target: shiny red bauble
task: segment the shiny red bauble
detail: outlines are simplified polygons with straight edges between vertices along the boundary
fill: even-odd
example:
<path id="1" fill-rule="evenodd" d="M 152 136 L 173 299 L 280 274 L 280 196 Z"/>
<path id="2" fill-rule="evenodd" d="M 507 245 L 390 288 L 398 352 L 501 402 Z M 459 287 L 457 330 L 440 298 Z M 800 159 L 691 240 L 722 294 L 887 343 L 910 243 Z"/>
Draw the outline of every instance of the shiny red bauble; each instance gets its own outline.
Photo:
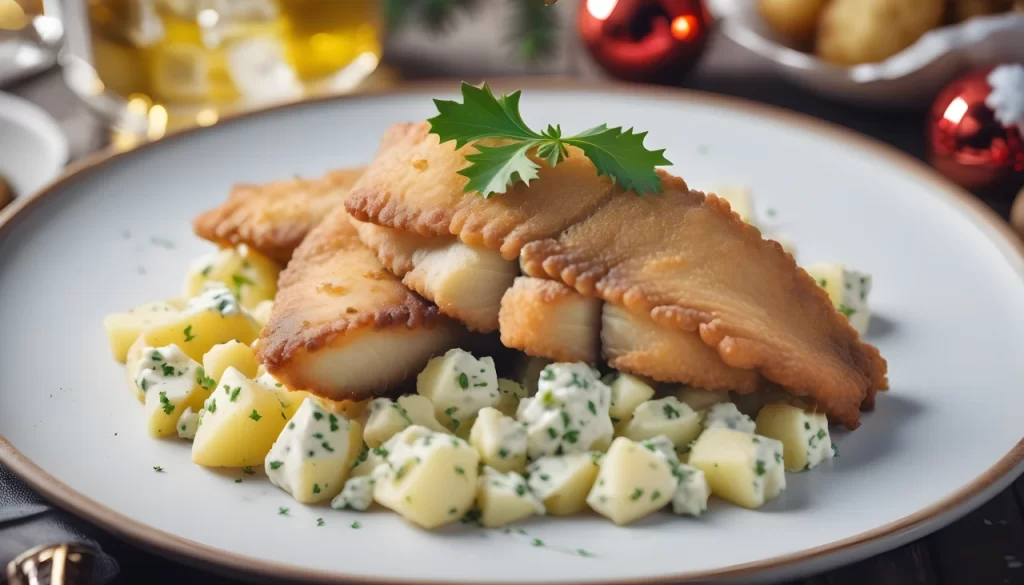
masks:
<path id="1" fill-rule="evenodd" d="M 1017 64 L 1004 64 L 974 70 L 956 79 L 941 92 L 931 108 L 926 129 L 927 147 L 929 162 L 946 177 L 968 189 L 1012 196 L 1024 183 L 1024 66 Z"/>
<path id="2" fill-rule="evenodd" d="M 578 18 L 578 27 L 581 38 L 594 59 L 612 76 L 631 81 L 671 84 L 680 81 L 684 74 L 697 63 L 707 44 L 711 17 L 702 0 L 581 0 Z"/>

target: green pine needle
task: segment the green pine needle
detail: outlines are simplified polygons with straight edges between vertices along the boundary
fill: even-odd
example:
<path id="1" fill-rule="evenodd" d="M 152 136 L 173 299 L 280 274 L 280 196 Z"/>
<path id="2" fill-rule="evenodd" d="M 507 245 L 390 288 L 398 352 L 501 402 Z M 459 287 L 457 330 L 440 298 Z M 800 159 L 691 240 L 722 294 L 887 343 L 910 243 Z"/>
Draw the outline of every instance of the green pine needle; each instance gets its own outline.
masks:
<path id="1" fill-rule="evenodd" d="M 519 182 L 527 183 L 537 177 L 539 165 L 530 158 L 531 153 L 552 167 L 568 157 L 566 145 L 578 146 L 592 162 L 600 175 L 606 175 L 626 189 L 635 191 L 639 195 L 661 192 L 661 182 L 655 167 L 672 164 L 664 156 L 664 150 L 651 151 L 643 145 L 647 132 L 635 133 L 633 129 L 609 128 L 603 124 L 573 136 L 563 137 L 560 126 L 550 126 L 542 133 L 537 133 L 526 124 L 519 111 L 520 91 L 496 97 L 485 82 L 479 89 L 463 81 L 462 88 L 463 102 L 434 100 L 439 113 L 429 120 L 431 132 L 438 135 L 441 143 L 455 141 L 457 149 L 476 140 L 493 139 L 509 142 L 498 146 L 476 145 L 477 153 L 466 156 L 470 165 L 458 172 L 469 179 L 464 192 L 478 192 L 485 198 L 505 192 L 512 185 Z"/>

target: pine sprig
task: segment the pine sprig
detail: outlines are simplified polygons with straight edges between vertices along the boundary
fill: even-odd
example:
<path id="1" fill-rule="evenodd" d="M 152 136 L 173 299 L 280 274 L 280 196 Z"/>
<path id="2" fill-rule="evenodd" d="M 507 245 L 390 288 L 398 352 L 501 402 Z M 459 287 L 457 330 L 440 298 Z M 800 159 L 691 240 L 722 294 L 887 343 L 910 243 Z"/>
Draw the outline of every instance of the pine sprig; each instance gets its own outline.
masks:
<path id="1" fill-rule="evenodd" d="M 672 164 L 664 156 L 664 149 L 653 151 L 643 145 L 647 132 L 635 133 L 632 129 L 610 128 L 602 124 L 570 137 L 563 137 L 561 127 L 549 125 L 545 131 L 538 133 L 527 125 L 519 112 L 520 91 L 496 97 L 485 83 L 478 88 L 464 82 L 462 86 L 463 102 L 434 100 L 439 113 L 428 121 L 431 125 L 431 132 L 438 135 L 441 143 L 455 141 L 457 149 L 476 140 L 495 139 L 508 143 L 496 146 L 476 145 L 477 153 L 466 156 L 470 165 L 458 172 L 469 179 L 464 192 L 478 192 L 485 198 L 504 192 L 517 181 L 527 184 L 537 176 L 539 165 L 530 158 L 531 153 L 553 167 L 568 156 L 566 145 L 578 147 L 592 161 L 599 175 L 606 175 L 626 189 L 631 189 L 640 195 L 661 192 L 661 182 L 655 167 Z"/>

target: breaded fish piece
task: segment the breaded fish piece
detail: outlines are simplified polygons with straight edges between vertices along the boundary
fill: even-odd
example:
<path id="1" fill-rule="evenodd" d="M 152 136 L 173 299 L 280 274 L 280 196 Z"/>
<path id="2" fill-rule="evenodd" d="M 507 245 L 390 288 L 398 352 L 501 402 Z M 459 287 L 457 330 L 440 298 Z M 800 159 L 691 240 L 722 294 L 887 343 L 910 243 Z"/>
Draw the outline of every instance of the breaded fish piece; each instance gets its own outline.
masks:
<path id="1" fill-rule="evenodd" d="M 611 196 L 614 185 L 608 177 L 598 175 L 594 166 L 577 148 L 569 147 L 569 158 L 552 168 L 541 161 L 538 176 L 529 186 L 518 183 L 501 196 L 485 199 L 477 193 L 463 193 L 467 179 L 456 172 L 467 165 L 464 155 L 476 152 L 472 144 L 456 150 L 452 141 L 441 145 L 426 122 L 394 126 L 388 131 L 380 149 L 346 199 L 346 207 L 355 219 L 430 237 L 455 235 L 465 243 L 497 251 L 509 261 L 517 258 L 523 245 L 531 241 L 555 236 L 593 211 Z"/>
<path id="2" fill-rule="evenodd" d="M 290 388 L 303 389 L 334 400 L 360 399 L 384 392 L 421 370 L 432 356 L 441 354 L 458 343 L 462 329 L 454 322 L 440 314 L 437 308 L 410 291 L 382 267 L 373 251 L 362 244 L 343 207 L 338 207 L 303 240 L 280 277 L 279 289 L 269 320 L 260 337 L 257 356 L 269 372 Z"/>
<path id="3" fill-rule="evenodd" d="M 551 280 L 519 276 L 503 296 L 499 318 L 502 345 L 520 350 L 532 356 L 546 358 L 559 362 L 584 362 L 596 364 L 600 356 L 601 300 L 591 297 L 586 297 L 561 283 Z"/>
<path id="4" fill-rule="evenodd" d="M 462 322 L 471 330 L 486 333 L 498 330 L 498 316 L 502 296 L 519 273 L 518 265 L 501 257 L 500 253 L 478 246 L 471 246 L 463 243 L 452 236 L 429 238 L 413 233 L 383 227 L 352 219 L 363 243 L 376 252 L 379 260 L 392 274 L 401 277 L 402 283 L 437 305 L 441 312 Z"/>
<path id="5" fill-rule="evenodd" d="M 320 179 L 295 179 L 268 183 L 263 185 L 243 184 L 235 185 L 225 203 L 196 217 L 193 221 L 193 229 L 198 236 L 220 245 L 234 245 L 242 243 L 283 264 L 290 259 L 295 249 L 312 229 L 333 209 L 342 205 L 350 189 L 362 173 L 362 169 L 333 170 Z"/>
<path id="6" fill-rule="evenodd" d="M 600 209 L 559 236 L 525 245 L 521 261 L 526 274 L 555 278 L 586 295 L 595 296 L 635 314 L 648 314 L 657 325 L 695 332 L 732 368 L 754 369 L 797 396 L 811 396 L 831 418 L 852 429 L 858 427 L 861 406 L 871 407 L 876 391 L 887 389 L 886 363 L 876 348 L 863 342 L 845 318 L 834 309 L 826 294 L 778 243 L 763 239 L 757 229 L 741 221 L 724 200 L 688 189 L 682 180 L 663 174 L 663 194 L 639 197 L 627 192 L 613 198 Z"/>

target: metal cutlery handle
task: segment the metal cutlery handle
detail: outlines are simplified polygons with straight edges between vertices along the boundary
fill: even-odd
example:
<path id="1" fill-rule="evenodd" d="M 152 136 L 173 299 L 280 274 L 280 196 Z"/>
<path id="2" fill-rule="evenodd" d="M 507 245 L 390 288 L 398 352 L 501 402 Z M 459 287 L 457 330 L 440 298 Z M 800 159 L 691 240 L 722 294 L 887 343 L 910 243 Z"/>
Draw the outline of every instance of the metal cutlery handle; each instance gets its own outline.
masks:
<path id="1" fill-rule="evenodd" d="M 61 545 L 43 545 L 25 552 L 9 563 L 6 569 L 9 585 L 89 585 L 96 560 L 95 551 L 89 547 L 77 544 L 63 544 Z"/>

